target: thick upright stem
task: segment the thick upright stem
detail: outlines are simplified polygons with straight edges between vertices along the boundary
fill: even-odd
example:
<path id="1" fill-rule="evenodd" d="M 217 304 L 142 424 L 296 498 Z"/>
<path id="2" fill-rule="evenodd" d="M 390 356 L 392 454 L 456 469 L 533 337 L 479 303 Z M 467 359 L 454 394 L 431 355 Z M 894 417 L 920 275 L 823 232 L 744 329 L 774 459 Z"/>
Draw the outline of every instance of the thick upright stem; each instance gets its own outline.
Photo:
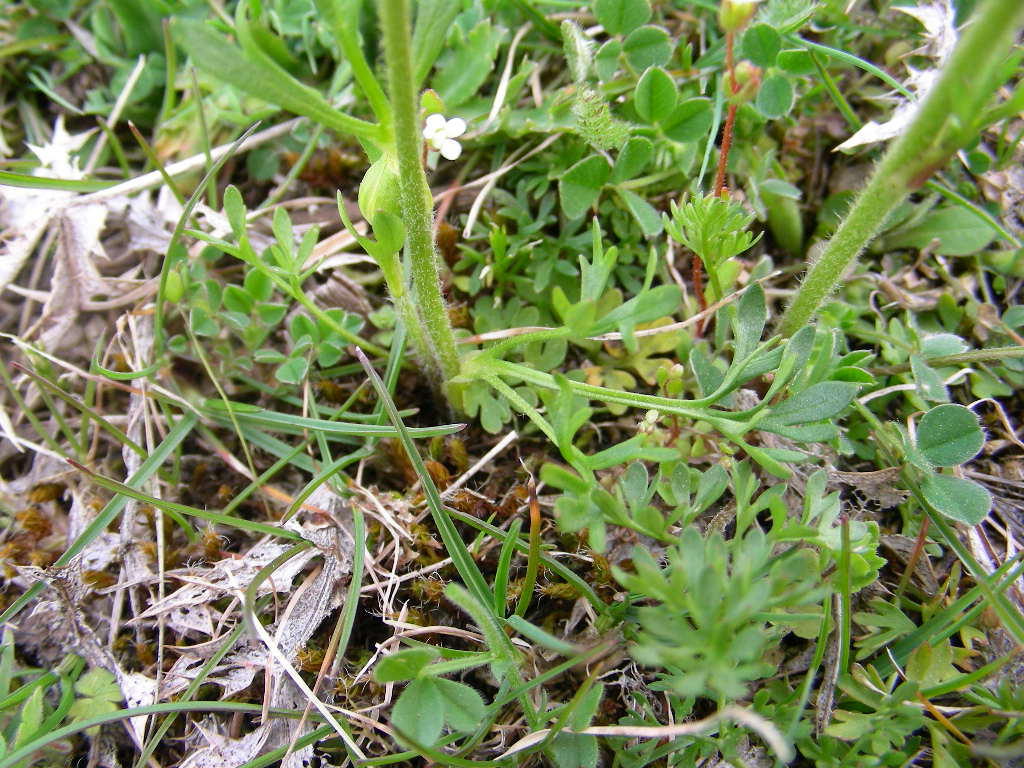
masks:
<path id="1" fill-rule="evenodd" d="M 926 97 L 905 133 L 892 144 L 824 251 L 810 269 L 782 323 L 782 334 L 789 337 L 809 322 L 837 286 L 842 276 L 876 234 L 890 212 L 909 194 L 922 186 L 935 171 L 943 167 L 953 153 L 976 134 L 972 129 L 995 88 L 1000 85 L 997 75 L 1018 30 L 1024 22 L 1024 3 L 1019 0 L 988 0 L 975 14 L 935 85 Z"/>
<path id="2" fill-rule="evenodd" d="M 451 326 L 442 294 L 439 276 L 439 258 L 435 248 L 432 233 L 433 212 L 430 193 L 421 159 L 422 143 L 410 53 L 411 49 L 409 0 L 381 0 L 380 6 L 396 149 L 399 168 L 402 215 L 407 236 L 406 253 L 410 265 L 415 302 L 427 342 L 424 349 L 418 350 L 432 383 L 438 391 L 444 391 L 444 385 L 459 373 L 459 362 Z"/>

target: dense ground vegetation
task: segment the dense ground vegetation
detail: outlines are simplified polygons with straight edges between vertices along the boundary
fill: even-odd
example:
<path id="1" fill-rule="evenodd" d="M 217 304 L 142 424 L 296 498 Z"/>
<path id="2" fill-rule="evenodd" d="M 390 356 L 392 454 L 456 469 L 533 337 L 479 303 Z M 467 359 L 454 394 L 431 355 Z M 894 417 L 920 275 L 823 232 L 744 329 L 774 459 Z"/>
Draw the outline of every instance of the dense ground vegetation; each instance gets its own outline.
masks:
<path id="1" fill-rule="evenodd" d="M 1012 765 L 1024 758 L 1024 433 L 1024 308 L 1024 96 L 1020 6 L 1009 0 L 670 0 L 13 0 L 0 9 L 0 617 L 0 767 L 341 765 L 770 766 Z"/>

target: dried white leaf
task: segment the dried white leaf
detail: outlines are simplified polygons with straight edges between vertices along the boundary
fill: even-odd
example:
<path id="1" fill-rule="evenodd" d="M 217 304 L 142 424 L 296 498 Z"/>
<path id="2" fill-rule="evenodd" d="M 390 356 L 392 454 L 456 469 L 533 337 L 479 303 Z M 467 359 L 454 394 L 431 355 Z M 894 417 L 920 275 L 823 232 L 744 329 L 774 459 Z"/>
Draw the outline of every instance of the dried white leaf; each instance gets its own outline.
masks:
<path id="1" fill-rule="evenodd" d="M 116 674 L 121 691 L 124 695 L 127 708 L 134 708 L 152 705 L 156 700 L 157 685 L 155 680 L 136 672 L 126 673 L 118 666 Z M 145 729 L 148 716 L 138 716 L 129 720 L 138 744 L 145 743 Z"/>
<path id="2" fill-rule="evenodd" d="M 219 600 L 240 587 L 244 589 L 261 569 L 290 547 L 287 545 L 268 541 L 252 549 L 242 558 L 226 558 L 206 567 L 179 569 L 168 571 L 167 576 L 189 582 L 184 586 L 152 605 L 137 617 L 140 619 L 152 618 L 182 607 L 190 607 Z M 317 553 L 313 548 L 291 559 L 280 568 L 275 571 L 272 578 L 264 580 L 258 588 L 258 595 L 290 591 L 295 577 Z"/>
<path id="3" fill-rule="evenodd" d="M 35 247 L 53 215 L 74 197 L 74 193 L 62 190 L 3 187 L 0 191 L 0 291 L 12 282 Z M 62 115 L 56 120 L 51 141 L 42 145 L 26 144 L 42 163 L 33 173 L 38 177 L 80 179 L 83 175 L 73 154 L 85 143 L 92 131 L 71 135 L 66 131 Z"/>
<path id="4" fill-rule="evenodd" d="M 225 768 L 243 765 L 268 750 L 263 748 L 270 732 L 263 726 L 237 740 L 221 733 L 222 725 L 215 719 L 209 718 L 195 725 L 208 745 L 194 750 L 180 764 L 180 768 Z"/>
<path id="5" fill-rule="evenodd" d="M 920 70 L 908 66 L 908 76 L 903 85 L 916 97 L 911 101 L 902 96 L 893 96 L 896 105 L 889 120 L 882 123 L 870 120 L 844 142 L 836 147 L 836 151 L 848 151 L 857 147 L 888 140 L 901 134 L 913 118 L 920 103 L 937 80 L 942 67 L 954 48 L 958 38 L 954 23 L 955 11 L 950 0 L 936 0 L 932 3 L 915 7 L 898 6 L 893 9 L 911 16 L 920 22 L 925 29 L 925 43 L 913 53 L 930 57 L 935 61 L 935 68 Z"/>
<path id="6" fill-rule="evenodd" d="M 214 634 L 214 628 L 213 617 L 208 606 L 200 604 L 191 606 L 181 606 L 171 611 L 167 616 L 167 626 L 174 631 L 183 635 L 198 634 L 207 638 Z"/>
<path id="7" fill-rule="evenodd" d="M 81 148 L 96 129 L 91 129 L 82 133 L 73 135 L 68 133 L 64 125 L 64 119 L 62 114 L 56 120 L 51 140 L 44 145 L 34 145 L 26 142 L 26 146 L 36 155 L 40 162 L 41 166 L 36 175 L 53 178 L 80 179 L 85 175 L 79 167 L 78 158 L 73 155 Z"/>

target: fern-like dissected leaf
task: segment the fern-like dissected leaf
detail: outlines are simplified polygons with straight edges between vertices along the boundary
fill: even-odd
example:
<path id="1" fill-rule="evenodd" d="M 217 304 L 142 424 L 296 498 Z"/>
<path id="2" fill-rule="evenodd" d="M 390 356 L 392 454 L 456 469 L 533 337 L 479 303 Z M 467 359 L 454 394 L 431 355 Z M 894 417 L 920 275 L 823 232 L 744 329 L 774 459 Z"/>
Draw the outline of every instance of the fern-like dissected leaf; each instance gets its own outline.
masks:
<path id="1" fill-rule="evenodd" d="M 666 217 L 666 231 L 678 242 L 698 254 L 709 271 L 726 260 L 746 251 L 759 240 L 760 236 L 750 233 L 747 228 L 753 219 L 753 214 L 745 212 L 739 204 L 710 194 L 681 204 L 671 203 L 671 217 Z"/>

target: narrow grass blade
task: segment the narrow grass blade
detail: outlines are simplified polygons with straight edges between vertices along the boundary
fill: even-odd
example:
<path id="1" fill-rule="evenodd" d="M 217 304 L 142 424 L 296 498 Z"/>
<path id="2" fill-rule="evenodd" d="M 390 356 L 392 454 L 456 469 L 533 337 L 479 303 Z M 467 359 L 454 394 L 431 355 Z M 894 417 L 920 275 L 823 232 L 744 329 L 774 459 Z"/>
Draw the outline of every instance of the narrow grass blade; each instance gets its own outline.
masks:
<path id="1" fill-rule="evenodd" d="M 194 517 L 222 525 L 259 534 L 268 535 L 299 541 L 303 538 L 297 533 L 277 526 L 225 515 L 196 508 L 147 495 L 124 484 L 98 474 L 78 463 L 68 460 L 78 470 L 88 475 L 93 482 L 116 493 L 127 496 L 165 511 Z"/>
<path id="2" fill-rule="evenodd" d="M 460 536 L 440 498 L 440 494 L 426 469 L 413 441 L 413 430 L 406 428 L 386 387 L 364 353 L 356 347 L 354 353 L 363 366 L 384 406 L 402 444 L 421 482 L 428 507 L 448 553 L 462 578 L 476 599 L 485 605 L 492 605 L 493 596 L 484 578 Z"/>

